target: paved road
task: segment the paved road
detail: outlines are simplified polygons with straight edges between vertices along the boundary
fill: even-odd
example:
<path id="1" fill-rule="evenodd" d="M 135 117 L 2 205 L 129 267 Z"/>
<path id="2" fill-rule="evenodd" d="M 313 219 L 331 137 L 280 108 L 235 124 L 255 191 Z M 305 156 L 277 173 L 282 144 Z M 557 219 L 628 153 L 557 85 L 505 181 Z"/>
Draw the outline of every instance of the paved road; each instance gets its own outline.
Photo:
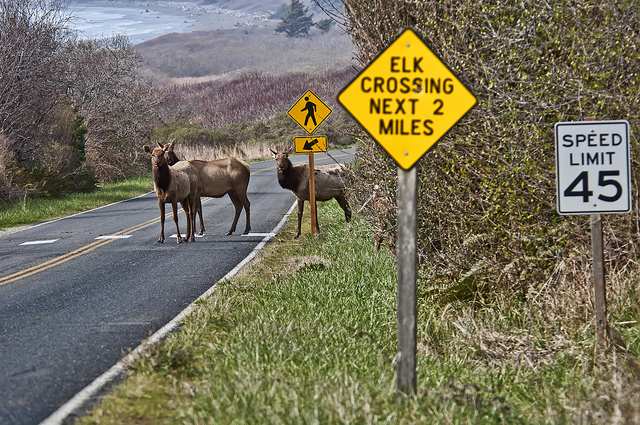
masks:
<path id="1" fill-rule="evenodd" d="M 174 317 L 248 255 L 281 220 L 296 199 L 290 192 L 281 189 L 277 183 L 274 160 L 251 164 L 252 175 L 249 187 L 252 233 L 247 236 L 236 235 L 225 236 L 233 217 L 233 207 L 228 197 L 217 199 L 202 198 L 207 233 L 193 243 L 178 244 L 170 236 L 176 232 L 169 206 L 165 228 L 165 244 L 157 244 L 159 225 L 157 199 L 153 193 L 9 234 L 0 237 L 0 425 L 38 424 L 114 364 L 131 349 Z M 353 151 L 331 153 L 340 162 L 350 161 Z M 316 165 L 333 162 L 324 154 L 315 154 Z M 243 211 L 238 224 L 239 232 L 245 228 L 245 218 Z M 291 158 L 295 163 L 307 161 L 306 154 Z M 182 234 L 186 227 L 182 211 L 179 217 Z"/>

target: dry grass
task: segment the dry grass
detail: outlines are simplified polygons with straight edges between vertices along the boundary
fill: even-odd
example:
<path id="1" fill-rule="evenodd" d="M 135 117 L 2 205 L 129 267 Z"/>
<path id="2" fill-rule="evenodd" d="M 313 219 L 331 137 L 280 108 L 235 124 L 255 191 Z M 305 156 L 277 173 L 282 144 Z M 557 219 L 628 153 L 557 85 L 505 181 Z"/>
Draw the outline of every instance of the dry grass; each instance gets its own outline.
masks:
<path id="1" fill-rule="evenodd" d="M 176 154 L 180 159 L 185 160 L 199 159 L 200 160 L 211 160 L 229 157 L 235 157 L 245 161 L 260 160 L 274 156 L 269 150 L 270 146 L 266 144 L 256 143 L 246 144 L 240 144 L 228 146 L 206 146 L 202 145 L 194 146 L 188 146 L 177 144 L 175 150 Z"/>

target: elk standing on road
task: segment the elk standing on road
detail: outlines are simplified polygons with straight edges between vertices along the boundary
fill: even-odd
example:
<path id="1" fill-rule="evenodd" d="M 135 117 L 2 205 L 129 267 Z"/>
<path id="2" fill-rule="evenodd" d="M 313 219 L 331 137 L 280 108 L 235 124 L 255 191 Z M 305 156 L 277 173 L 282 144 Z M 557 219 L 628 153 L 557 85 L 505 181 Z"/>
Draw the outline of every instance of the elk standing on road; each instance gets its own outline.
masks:
<path id="1" fill-rule="evenodd" d="M 198 172 L 198 176 L 200 196 L 219 198 L 228 194 L 235 208 L 235 216 L 231 227 L 226 235 L 230 235 L 235 232 L 238 220 L 243 207 L 246 214 L 246 223 L 244 234 L 248 234 L 251 230 L 250 221 L 250 203 L 247 196 L 247 192 L 250 176 L 250 168 L 248 164 L 234 157 L 226 158 L 208 161 L 199 160 L 181 161 L 191 163 Z M 175 164 L 180 161 L 174 151 L 175 139 L 166 147 L 165 158 L 170 165 Z M 198 196 L 196 203 L 196 210 L 200 218 L 200 236 L 204 233 L 201 202 Z"/>
<path id="2" fill-rule="evenodd" d="M 290 149 L 282 152 L 271 151 L 276 159 L 277 179 L 282 188 L 291 190 L 297 199 L 298 209 L 298 226 L 295 238 L 299 237 L 301 232 L 301 223 L 304 207 L 304 201 L 310 200 L 309 189 L 309 164 L 293 165 L 287 156 L 291 153 Z M 346 184 L 349 178 L 349 170 L 339 164 L 314 167 L 315 195 L 317 201 L 327 201 L 334 198 L 344 211 L 346 222 L 350 221 L 351 211 L 345 196 Z M 316 231 L 321 231 L 316 216 Z"/>
<path id="3" fill-rule="evenodd" d="M 152 171 L 155 192 L 157 196 L 160 212 L 161 232 L 157 243 L 164 243 L 165 203 L 171 203 L 176 230 L 178 243 L 191 241 L 195 240 L 194 234 L 195 220 L 195 200 L 199 198 L 198 173 L 194 166 L 186 162 L 170 166 L 165 159 L 166 146 L 156 142 L 159 146 L 153 149 L 147 145 L 143 145 L 143 150 L 151 155 Z M 178 224 L 177 205 L 179 201 L 186 215 L 187 229 L 185 239 L 181 237 Z"/>

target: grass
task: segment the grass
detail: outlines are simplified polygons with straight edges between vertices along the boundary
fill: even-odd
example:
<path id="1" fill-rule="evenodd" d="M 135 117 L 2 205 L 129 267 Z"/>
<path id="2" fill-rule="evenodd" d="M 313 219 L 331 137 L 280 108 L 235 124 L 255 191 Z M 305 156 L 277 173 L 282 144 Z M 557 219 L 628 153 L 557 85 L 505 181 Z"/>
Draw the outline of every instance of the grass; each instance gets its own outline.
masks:
<path id="1" fill-rule="evenodd" d="M 134 197 L 152 190 L 153 186 L 150 175 L 143 175 L 115 183 L 103 183 L 95 192 L 67 195 L 60 198 L 52 198 L 26 199 L 21 202 L 2 205 L 0 209 L 0 230 L 20 226 L 29 225 L 76 213 Z"/>
<path id="2" fill-rule="evenodd" d="M 267 247 L 264 253 L 230 281 L 220 283 L 212 296 L 202 302 L 177 333 L 170 335 L 132 365 L 127 379 L 78 423 L 83 424 L 342 424 L 447 424 L 638 423 L 640 419 L 640 377 L 633 374 L 631 357 L 622 349 L 595 354 L 592 324 L 588 320 L 573 333 L 558 328 L 534 307 L 513 299 L 487 303 L 443 303 L 423 295 L 418 300 L 418 384 L 416 397 L 399 396 L 395 389 L 396 325 L 396 295 L 395 260 L 385 250 L 374 254 L 371 228 L 358 216 L 347 226 L 337 205 L 329 201 L 318 208 L 324 232 L 313 238 L 307 225 L 302 237 L 293 241 L 294 220 Z M 424 293 L 425 282 L 419 282 L 418 293 Z"/>

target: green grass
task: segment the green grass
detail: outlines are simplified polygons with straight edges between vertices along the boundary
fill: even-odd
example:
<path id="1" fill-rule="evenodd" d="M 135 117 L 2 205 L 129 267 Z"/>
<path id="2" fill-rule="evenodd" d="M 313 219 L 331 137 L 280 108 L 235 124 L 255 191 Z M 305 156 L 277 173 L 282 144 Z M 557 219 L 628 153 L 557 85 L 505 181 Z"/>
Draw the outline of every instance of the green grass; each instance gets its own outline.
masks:
<path id="1" fill-rule="evenodd" d="M 134 197 L 154 189 L 150 175 L 143 175 L 115 183 L 106 183 L 102 185 L 94 192 L 68 195 L 60 198 L 53 198 L 29 199 L 11 204 L 0 205 L 0 230 L 18 226 L 29 225 L 76 213 Z"/>
<path id="2" fill-rule="evenodd" d="M 640 403 L 640 381 L 630 373 L 624 355 L 611 351 L 601 356 L 594 356 L 594 339 L 589 326 L 571 336 L 521 302 L 490 304 L 439 303 L 434 299 L 420 296 L 418 310 L 418 386 L 415 398 L 400 397 L 395 391 L 396 322 L 396 281 L 395 260 L 385 251 L 374 254 L 372 232 L 358 216 L 347 226 L 337 205 L 329 201 L 318 208 L 324 232 L 313 238 L 307 226 L 299 240 L 293 240 L 293 216 L 284 231 L 269 244 L 264 253 L 230 281 L 219 284 L 213 295 L 202 302 L 177 333 L 171 335 L 133 364 L 127 379 L 78 423 L 83 424 L 446 424 L 539 424 L 637 422 Z M 425 283 L 421 281 L 417 293 L 422 293 Z"/>

